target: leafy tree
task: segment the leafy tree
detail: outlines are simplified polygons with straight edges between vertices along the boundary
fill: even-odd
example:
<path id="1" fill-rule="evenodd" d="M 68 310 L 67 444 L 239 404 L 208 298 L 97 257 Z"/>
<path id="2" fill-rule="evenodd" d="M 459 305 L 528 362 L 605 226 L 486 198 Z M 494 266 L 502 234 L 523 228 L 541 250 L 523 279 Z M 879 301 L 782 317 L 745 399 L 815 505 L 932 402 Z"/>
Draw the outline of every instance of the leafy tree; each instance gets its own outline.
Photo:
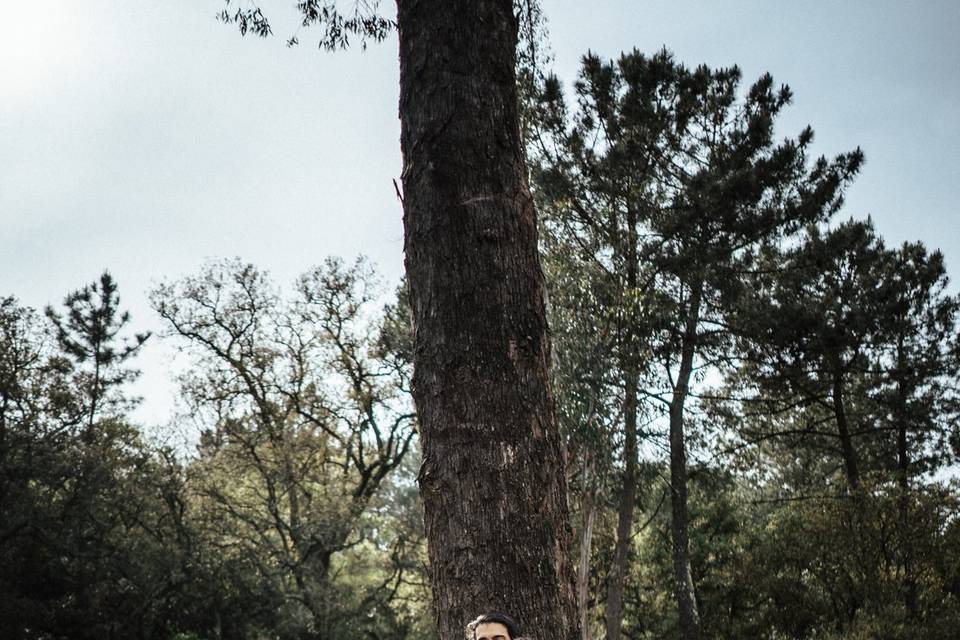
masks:
<path id="1" fill-rule="evenodd" d="M 955 614 L 954 604 L 936 583 L 938 557 L 950 542 L 943 535 L 955 498 L 951 490 L 922 475 L 954 459 L 947 444 L 955 425 L 956 299 L 947 294 L 942 257 L 910 242 L 895 250 L 887 249 L 869 221 L 848 222 L 831 229 L 811 228 L 803 242 L 767 253 L 736 321 L 752 328 L 741 335 L 746 365 L 737 373 L 741 400 L 725 410 L 736 452 L 733 458 L 770 504 L 777 505 L 768 524 L 769 539 L 758 537 L 758 548 L 770 555 L 764 570 L 775 602 L 792 602 L 795 615 L 769 619 L 765 624 L 797 638 L 831 629 L 840 637 L 868 637 L 882 627 L 887 637 L 917 637 L 932 633 Z"/>
<path id="2" fill-rule="evenodd" d="M 899 500 L 900 561 L 903 573 L 903 597 L 910 619 L 919 618 L 919 606 L 914 541 L 924 537 L 915 533 L 911 489 L 912 481 L 925 472 L 936 471 L 956 459 L 958 451 L 950 447 L 949 440 L 958 433 L 957 374 L 960 370 L 960 336 L 956 326 L 960 303 L 960 298 L 946 294 L 947 278 L 942 253 L 928 253 L 921 243 L 906 243 L 891 255 L 884 273 L 885 287 L 890 293 L 881 317 L 885 320 L 882 343 L 877 345 L 884 375 L 883 386 L 877 395 L 883 415 L 880 424 L 889 424 L 891 435 L 895 435 L 896 475 L 901 494 Z"/>
<path id="3" fill-rule="evenodd" d="M 44 343 L 43 330 L 33 310 L 21 307 L 13 297 L 0 300 L 0 515 L 0 559 L 5 569 L 0 575 L 0 631 L 14 638 L 23 634 L 22 625 L 41 620 L 51 612 L 43 605 L 59 595 L 59 585 L 43 582 L 45 559 L 37 541 L 38 533 L 47 531 L 47 513 L 43 505 L 44 494 L 56 485 L 66 462 L 60 452 L 69 435 L 46 417 L 47 403 L 56 387 L 55 368 L 49 366 L 49 348 Z"/>
<path id="4" fill-rule="evenodd" d="M 366 516 L 376 495 L 411 447 L 414 417 L 394 371 L 372 357 L 377 334 L 368 322 L 373 293 L 370 270 L 361 261 L 349 268 L 332 260 L 300 277 L 295 298 L 283 305 L 262 273 L 249 265 L 231 262 L 208 265 L 200 275 L 159 287 L 151 294 L 154 306 L 196 362 L 181 382 L 192 414 L 203 429 L 199 459 L 190 466 L 190 483 L 199 503 L 194 507 L 204 514 L 229 556 L 253 558 L 256 572 L 285 603 L 290 635 L 306 632 L 327 638 L 354 637 L 368 607 L 389 605 L 391 580 L 386 579 L 377 591 L 359 599 L 337 576 L 344 557 L 353 547 L 369 545 Z M 392 563 L 393 572 L 402 572 L 404 564 Z"/>
<path id="5" fill-rule="evenodd" d="M 897 250 L 887 250 L 868 222 L 849 223 L 823 233 L 813 229 L 808 242 L 771 260 L 782 260 L 785 267 L 769 277 L 771 298 L 755 301 L 758 328 L 749 341 L 754 362 L 749 371 L 763 387 L 766 400 L 756 403 L 770 410 L 794 404 L 793 414 L 803 417 L 793 425 L 776 423 L 774 429 L 760 422 L 759 430 L 744 436 L 749 440 L 787 439 L 779 444 L 788 456 L 813 458 L 794 471 L 791 485 L 822 491 L 822 484 L 839 462 L 850 490 L 859 491 L 867 474 L 869 487 L 893 478 L 898 486 L 896 536 L 885 541 L 896 553 L 903 601 L 911 619 L 919 617 L 913 543 L 931 536 L 914 529 L 917 478 L 954 460 L 947 442 L 956 425 L 955 374 L 960 365 L 957 359 L 957 300 L 945 293 L 946 278 L 941 255 L 927 253 L 921 244 L 906 244 Z M 881 591 L 889 556 L 866 551 L 860 565 L 876 567 L 871 583 L 862 589 Z M 866 511 L 850 522 L 870 532 L 873 523 Z M 836 464 L 824 466 L 823 451 Z M 866 593 L 857 604 L 879 597 Z M 770 312 L 785 320 L 771 323 Z"/>
<path id="6" fill-rule="evenodd" d="M 766 269 L 740 319 L 752 330 L 743 332 L 752 377 L 762 386 L 768 399 L 806 408 L 810 419 L 802 429 L 832 449 L 851 491 L 859 490 L 866 444 L 874 426 L 865 393 L 857 393 L 857 388 L 875 386 L 877 372 L 871 359 L 871 346 L 879 340 L 887 293 L 883 283 L 886 250 L 869 223 L 851 221 L 824 233 L 813 227 L 806 242 L 781 254 L 771 252 Z M 820 428 L 832 424 L 832 430 Z"/>
<path id="7" fill-rule="evenodd" d="M 813 137 L 808 127 L 797 139 L 774 143 L 773 120 L 792 98 L 787 87 L 775 88 L 769 75 L 759 79 L 738 102 L 739 69 L 684 68 L 665 50 L 649 57 L 634 51 L 609 64 L 587 54 L 576 87 L 579 110 L 570 118 L 557 79 L 547 77 L 542 88 L 540 112 L 544 126 L 535 139 L 539 162 L 535 176 L 549 213 L 548 226 L 574 251 L 583 251 L 606 281 L 605 290 L 613 292 L 608 313 L 617 315 L 613 342 L 623 386 L 624 471 L 616 553 L 607 601 L 607 638 L 620 637 L 622 594 L 637 491 L 637 402 L 641 381 L 646 381 L 646 397 L 660 402 L 669 417 L 675 580 L 685 637 L 697 637 L 699 624 L 687 548 L 685 412 L 696 372 L 728 357 L 731 336 L 726 318 L 761 248 L 834 213 L 844 186 L 857 170 L 862 158 L 859 152 L 809 163 L 806 151 Z"/>
<path id="8" fill-rule="evenodd" d="M 881 331 L 873 348 L 881 386 L 875 396 L 882 413 L 880 421 L 892 436 L 888 464 L 895 469 L 901 486 L 925 473 L 935 472 L 956 460 L 957 450 L 950 445 L 951 439 L 956 440 L 958 412 L 956 374 L 960 367 L 960 334 L 957 327 L 960 299 L 947 293 L 948 283 L 943 255 L 939 252 L 928 252 L 921 243 L 907 243 L 888 253 L 881 278 L 883 282 L 883 306 L 880 310 Z"/>
<path id="9" fill-rule="evenodd" d="M 85 392 L 85 422 L 89 430 L 97 417 L 105 409 L 125 406 L 125 399 L 113 392 L 137 376 L 137 371 L 124 368 L 124 363 L 136 354 L 149 337 L 149 333 L 135 334 L 132 339 L 119 340 L 119 336 L 130 320 L 129 312 L 120 312 L 116 283 L 108 272 L 104 272 L 97 281 L 69 294 L 64 300 L 65 314 L 58 313 L 53 307 L 47 307 L 45 313 L 54 326 L 57 343 L 62 351 L 76 367 L 77 385 Z"/>
<path id="10" fill-rule="evenodd" d="M 0 526 L 0 560 L 5 568 L 0 579 L 0 628 L 4 637 L 86 637 L 125 636 L 154 637 L 168 613 L 170 586 L 176 582 L 176 560 L 165 541 L 171 532 L 165 521 L 167 508 L 153 489 L 163 476 L 136 428 L 126 421 L 120 408 L 133 404 L 123 394 L 122 383 L 136 374 L 122 366 L 144 342 L 144 335 L 125 342 L 120 335 L 129 318 L 118 309 L 115 283 L 105 274 L 100 281 L 66 297 L 67 319 L 50 309 L 51 324 L 46 324 L 10 297 L 0 304 Z"/>

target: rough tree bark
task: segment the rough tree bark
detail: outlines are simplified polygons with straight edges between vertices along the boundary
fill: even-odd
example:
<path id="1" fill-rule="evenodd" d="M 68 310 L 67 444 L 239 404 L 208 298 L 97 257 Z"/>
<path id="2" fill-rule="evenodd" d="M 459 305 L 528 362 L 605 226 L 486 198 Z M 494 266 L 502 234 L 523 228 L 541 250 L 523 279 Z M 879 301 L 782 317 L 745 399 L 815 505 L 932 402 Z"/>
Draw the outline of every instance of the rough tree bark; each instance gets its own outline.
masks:
<path id="1" fill-rule="evenodd" d="M 549 344 L 544 305 L 544 282 L 538 259 L 536 225 L 519 131 L 515 70 L 517 23 L 510 0 L 398 0 L 401 91 L 400 102 L 406 267 L 415 328 L 414 396 L 420 421 L 423 457 L 419 480 L 424 503 L 434 607 L 441 639 L 462 638 L 464 624 L 483 610 L 498 609 L 513 613 L 533 637 L 572 640 L 579 636 L 569 552 L 570 532 L 562 454 L 548 383 Z"/>

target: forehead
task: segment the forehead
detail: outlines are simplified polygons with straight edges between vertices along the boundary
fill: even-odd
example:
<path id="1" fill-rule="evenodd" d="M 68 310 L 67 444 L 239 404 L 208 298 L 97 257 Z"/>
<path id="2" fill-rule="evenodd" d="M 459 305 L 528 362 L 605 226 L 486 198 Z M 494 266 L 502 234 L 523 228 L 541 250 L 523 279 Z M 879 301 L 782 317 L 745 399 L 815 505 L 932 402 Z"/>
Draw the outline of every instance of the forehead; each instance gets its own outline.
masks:
<path id="1" fill-rule="evenodd" d="M 477 640 L 510 640 L 510 636 L 506 626 L 504 624 L 496 622 L 480 623 L 476 628 L 475 636 Z"/>

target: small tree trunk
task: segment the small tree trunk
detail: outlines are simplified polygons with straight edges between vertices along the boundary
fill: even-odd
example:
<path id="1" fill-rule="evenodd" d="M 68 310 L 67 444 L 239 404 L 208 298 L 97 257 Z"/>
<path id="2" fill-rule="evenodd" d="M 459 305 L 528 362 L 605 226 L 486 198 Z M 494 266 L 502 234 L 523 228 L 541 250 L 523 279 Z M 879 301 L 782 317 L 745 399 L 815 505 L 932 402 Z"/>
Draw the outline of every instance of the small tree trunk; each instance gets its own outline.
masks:
<path id="1" fill-rule="evenodd" d="M 850 488 L 855 492 L 859 491 L 860 482 L 857 458 L 853 444 L 845 409 L 843 390 L 842 374 L 838 370 L 834 373 L 832 392 L 832 397 L 835 421 L 837 425 L 845 471 Z"/>
<path id="2" fill-rule="evenodd" d="M 519 129 L 515 61 L 518 26 L 511 0 L 398 0 L 401 143 L 403 159 L 405 258 L 415 330 L 414 397 L 420 424 L 423 458 L 419 480 L 424 509 L 434 607 L 440 639 L 462 638 L 465 622 L 492 608 L 509 612 L 538 638 L 579 639 L 572 564 L 569 557 L 571 535 L 562 449 L 555 422 L 548 378 L 549 344 L 533 202 L 528 187 Z"/>
<path id="3" fill-rule="evenodd" d="M 913 535 L 911 533 L 910 500 L 910 491 L 908 471 L 909 459 L 907 454 L 905 431 L 901 430 L 898 434 L 898 448 L 900 453 L 898 457 L 898 480 L 900 492 L 898 506 L 900 525 L 900 543 L 902 547 L 902 558 L 904 574 L 903 596 L 909 619 L 916 619 L 919 614 L 916 573 L 914 563 Z"/>
<path id="4" fill-rule="evenodd" d="M 897 390 L 895 414 L 897 425 L 897 473 L 899 489 L 898 504 L 901 552 L 904 573 L 903 590 L 904 602 L 909 620 L 918 618 L 919 610 L 917 595 L 917 582 L 915 573 L 913 539 L 911 532 L 910 503 L 910 460 L 907 437 L 908 425 L 906 374 L 906 364 L 903 349 L 903 337 L 899 335 L 897 347 Z"/>
<path id="5" fill-rule="evenodd" d="M 618 512 L 617 538 L 612 569 L 609 579 L 606 612 L 606 640 L 620 640 L 623 617 L 623 597 L 632 533 L 637 492 L 637 404 L 638 376 L 635 368 L 631 368 L 626 374 L 624 408 L 624 465 L 623 484 Z"/>
<path id="6" fill-rule="evenodd" d="M 591 632 L 589 598 L 590 563 L 592 547 L 592 536 L 596 512 L 596 495 L 597 489 L 596 464 L 593 455 L 590 455 L 584 467 L 584 488 L 581 503 L 581 510 L 583 522 L 579 538 L 579 562 L 577 576 L 577 589 L 578 615 L 581 632 L 581 640 L 591 640 Z"/>
<path id="7" fill-rule="evenodd" d="M 688 392 L 697 340 L 697 332 L 702 292 L 702 285 L 698 282 L 692 289 L 682 343 L 680 365 L 670 405 L 670 467 L 671 473 L 672 549 L 676 600 L 678 607 L 681 635 L 684 640 L 698 640 L 701 636 L 699 615 L 692 576 L 689 547 L 687 500 L 687 479 L 684 422 L 684 407 Z"/>
<path id="8" fill-rule="evenodd" d="M 637 492 L 637 398 L 639 383 L 639 364 L 637 338 L 632 317 L 628 315 L 625 319 L 622 335 L 620 366 L 624 374 L 624 446 L 623 455 L 624 465 L 623 484 L 618 512 L 617 539 L 612 570 L 609 578 L 606 614 L 606 640 L 620 640 L 623 617 L 623 597 L 632 533 Z M 637 247 L 637 233 L 638 215 L 635 207 L 628 207 L 626 212 L 624 242 L 617 249 L 625 264 L 624 300 L 631 300 L 635 294 L 638 284 L 639 265 Z"/>

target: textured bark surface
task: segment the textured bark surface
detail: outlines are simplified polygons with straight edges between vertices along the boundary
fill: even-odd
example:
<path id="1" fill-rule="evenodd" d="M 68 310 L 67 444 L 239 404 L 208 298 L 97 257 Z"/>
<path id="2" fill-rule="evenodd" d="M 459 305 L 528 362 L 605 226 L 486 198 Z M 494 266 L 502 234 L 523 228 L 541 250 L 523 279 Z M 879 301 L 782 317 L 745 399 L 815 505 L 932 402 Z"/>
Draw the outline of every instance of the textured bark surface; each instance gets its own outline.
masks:
<path id="1" fill-rule="evenodd" d="M 544 304 L 544 282 L 538 259 L 535 221 L 518 126 L 515 62 L 517 26 L 510 0 L 398 0 L 406 269 L 416 332 L 414 388 L 424 457 L 419 479 L 424 505 L 435 613 L 441 639 L 463 638 L 464 624 L 484 610 L 499 609 L 514 615 L 530 636 L 572 640 L 579 635 L 569 554 L 570 530 L 562 456 L 548 383 L 549 346 Z"/>

